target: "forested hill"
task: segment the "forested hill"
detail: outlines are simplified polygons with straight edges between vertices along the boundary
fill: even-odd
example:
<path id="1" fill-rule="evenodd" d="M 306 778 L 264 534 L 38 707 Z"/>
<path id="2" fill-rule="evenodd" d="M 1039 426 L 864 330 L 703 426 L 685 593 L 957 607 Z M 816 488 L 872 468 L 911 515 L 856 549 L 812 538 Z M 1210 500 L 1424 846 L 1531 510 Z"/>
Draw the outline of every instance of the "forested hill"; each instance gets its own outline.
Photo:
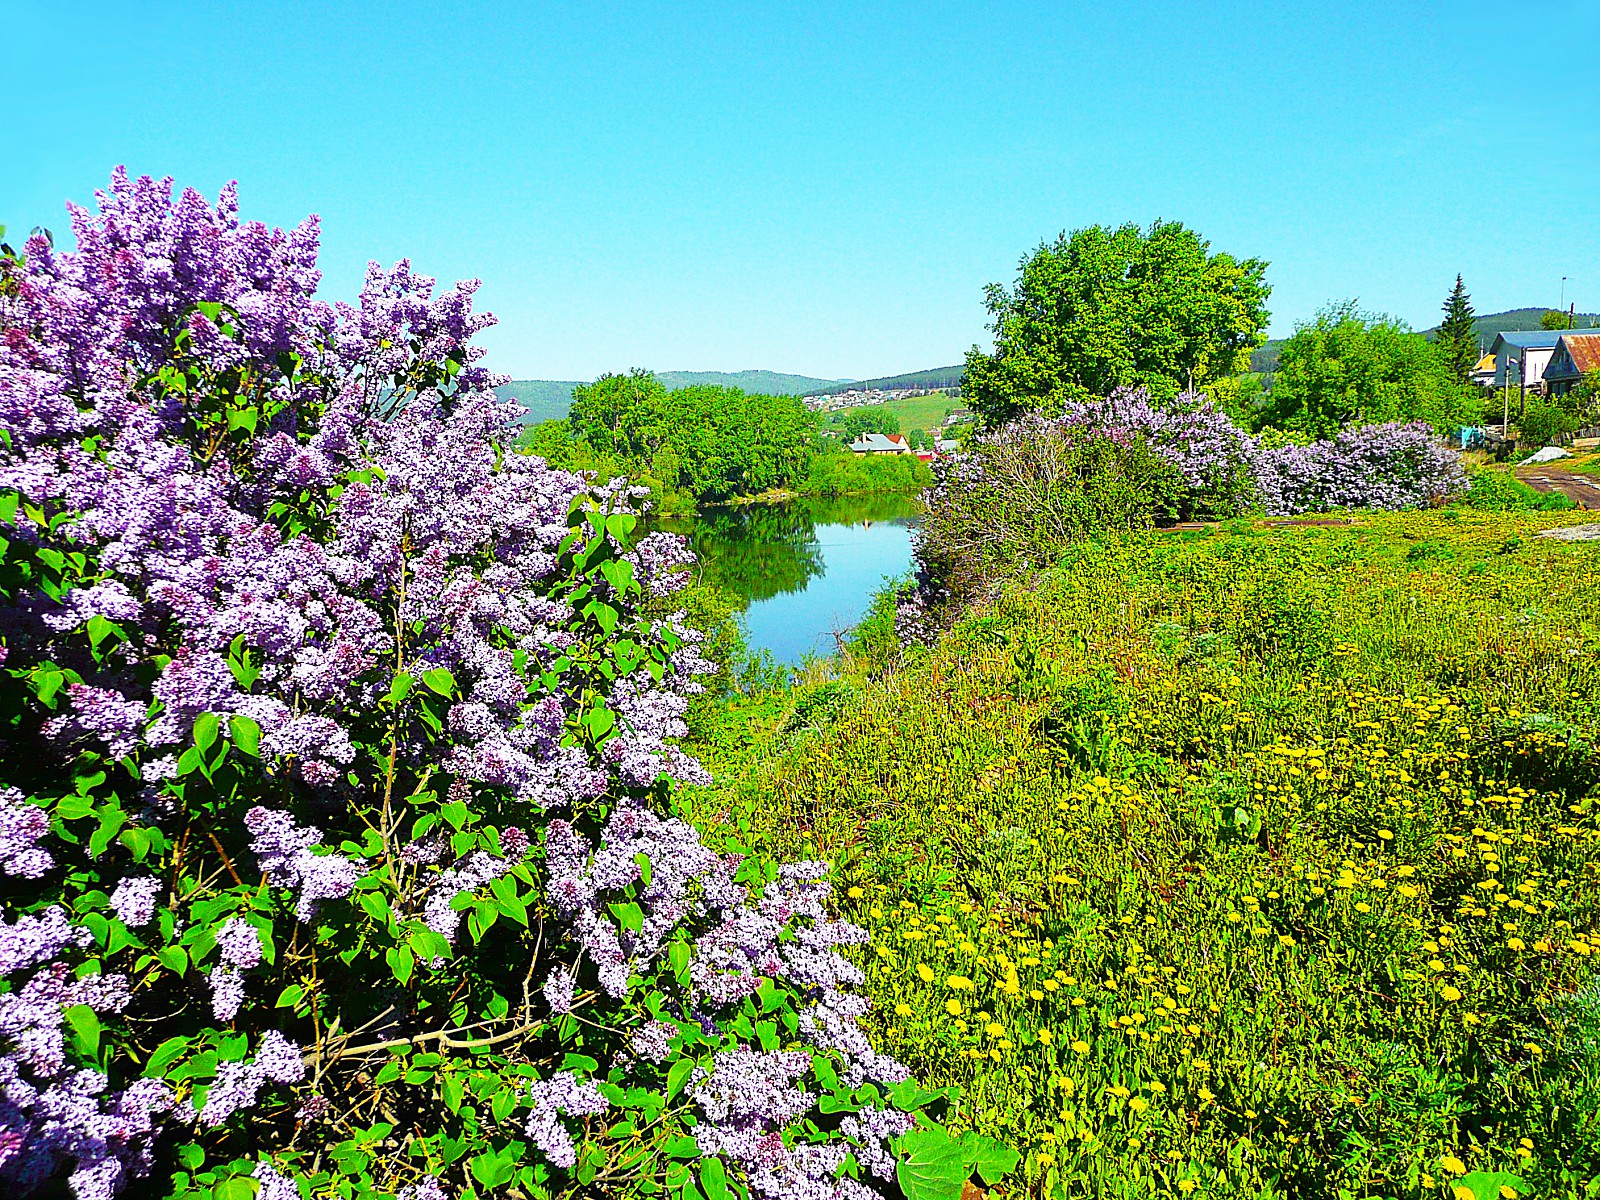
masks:
<path id="1" fill-rule="evenodd" d="M 1497 333 L 1541 329 L 1541 317 L 1550 309 L 1534 306 L 1475 317 L 1474 330 L 1479 344 L 1486 353 Z M 1251 358 L 1251 370 L 1258 373 L 1271 372 L 1276 368 L 1278 353 L 1285 339 L 1271 339 L 1253 352 Z M 1576 324 L 1579 329 L 1600 325 L 1600 314 L 1577 313 Z M 1420 331 L 1426 336 L 1433 336 L 1437 326 Z"/>
<path id="2" fill-rule="evenodd" d="M 817 394 L 852 386 L 849 380 L 833 380 L 761 370 L 747 370 L 738 372 L 696 371 L 657 371 L 656 376 L 668 390 L 689 386 L 706 385 L 734 387 L 748 394 L 763 395 L 794 395 Z M 516 399 L 528 407 L 528 423 L 563 418 L 569 413 L 577 381 L 519 380 L 503 386 L 497 391 L 503 397 Z"/>
<path id="3" fill-rule="evenodd" d="M 960 386 L 965 370 L 964 365 L 957 365 L 918 371 L 892 376 L 856 381 L 843 381 L 809 394 L 826 395 L 845 391 L 853 388 L 862 390 L 873 389 L 918 388 L 936 389 Z"/>

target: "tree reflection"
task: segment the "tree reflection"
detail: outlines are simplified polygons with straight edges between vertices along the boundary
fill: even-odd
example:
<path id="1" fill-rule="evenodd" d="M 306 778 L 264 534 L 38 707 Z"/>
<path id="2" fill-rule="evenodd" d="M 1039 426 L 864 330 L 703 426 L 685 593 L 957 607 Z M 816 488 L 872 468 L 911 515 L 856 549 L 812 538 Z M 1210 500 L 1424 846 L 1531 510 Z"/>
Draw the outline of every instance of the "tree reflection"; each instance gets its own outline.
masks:
<path id="1" fill-rule="evenodd" d="M 783 593 L 798 591 L 825 571 L 825 563 L 817 535 L 818 526 L 908 520 L 917 514 L 918 501 L 913 497 L 896 494 L 804 499 L 781 504 L 756 504 L 702 509 L 693 516 L 665 518 L 652 522 L 650 528 L 685 534 L 699 561 L 703 580 L 740 596 L 745 605 Z"/>

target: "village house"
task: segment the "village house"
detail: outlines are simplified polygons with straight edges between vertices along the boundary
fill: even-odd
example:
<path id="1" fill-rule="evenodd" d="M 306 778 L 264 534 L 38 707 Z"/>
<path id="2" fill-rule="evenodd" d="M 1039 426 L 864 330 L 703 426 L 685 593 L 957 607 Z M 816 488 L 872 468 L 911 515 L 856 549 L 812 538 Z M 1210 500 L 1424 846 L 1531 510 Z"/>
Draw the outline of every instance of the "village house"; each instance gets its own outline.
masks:
<path id="1" fill-rule="evenodd" d="M 872 455 L 883 454 L 911 454 L 912 450 L 905 436 L 900 434 L 865 433 L 849 444 L 849 449 L 856 454 Z"/>
<path id="2" fill-rule="evenodd" d="M 1498 333 L 1489 353 L 1495 355 L 1494 387 L 1518 386 L 1531 391 L 1539 389 L 1547 366 L 1564 331 L 1533 330 Z"/>
<path id="3" fill-rule="evenodd" d="M 1560 333 L 1557 344 L 1543 372 L 1543 382 L 1551 395 L 1561 396 L 1575 388 L 1585 374 L 1600 370 L 1600 331 L 1567 331 Z"/>

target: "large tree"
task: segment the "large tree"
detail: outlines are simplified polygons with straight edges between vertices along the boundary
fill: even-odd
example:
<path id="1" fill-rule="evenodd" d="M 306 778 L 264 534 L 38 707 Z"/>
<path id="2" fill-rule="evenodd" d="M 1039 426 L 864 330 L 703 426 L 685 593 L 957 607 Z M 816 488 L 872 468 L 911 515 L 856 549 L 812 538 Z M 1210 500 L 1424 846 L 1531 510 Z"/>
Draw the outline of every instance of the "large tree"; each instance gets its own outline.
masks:
<path id="1" fill-rule="evenodd" d="M 1258 411 L 1258 424 L 1318 438 L 1332 437 L 1344 427 L 1399 420 L 1425 420 L 1441 431 L 1477 421 L 1480 404 L 1470 388 L 1457 382 L 1442 347 L 1415 333 L 1394 318 L 1360 312 L 1353 301 L 1330 305 L 1300 327 L 1282 346 L 1270 394 Z"/>
<path id="2" fill-rule="evenodd" d="M 967 354 L 964 397 L 987 425 L 997 425 L 1027 410 L 1057 408 L 1067 401 L 1104 397 L 1120 386 L 1143 385 L 1159 400 L 1234 375 L 1247 367 L 1249 352 L 1264 341 L 1267 319 L 1265 261 L 1210 252 L 1210 243 L 1180 223 L 1155 221 L 1146 231 L 1131 223 L 1117 228 L 1091 226 L 1042 244 L 1021 262 L 1018 279 L 1010 290 L 997 283 L 986 289 L 996 346 L 989 354 L 975 347 Z"/>
<path id="3" fill-rule="evenodd" d="M 1444 317 L 1438 328 L 1435 340 L 1457 383 L 1467 383 L 1480 355 L 1474 311 L 1462 277 L 1459 273 L 1454 285 L 1443 306 Z"/>

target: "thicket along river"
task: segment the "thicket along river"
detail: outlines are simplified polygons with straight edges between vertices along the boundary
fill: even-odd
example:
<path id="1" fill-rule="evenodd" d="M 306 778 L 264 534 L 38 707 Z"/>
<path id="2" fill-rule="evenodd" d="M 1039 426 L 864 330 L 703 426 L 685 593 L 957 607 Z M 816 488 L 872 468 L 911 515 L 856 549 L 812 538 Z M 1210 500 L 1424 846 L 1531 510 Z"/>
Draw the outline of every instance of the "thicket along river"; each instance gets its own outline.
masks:
<path id="1" fill-rule="evenodd" d="M 807 498 L 779 504 L 760 504 L 704 509 L 691 516 L 660 518 L 651 527 L 685 534 L 700 561 L 704 579 L 739 595 L 747 604 L 744 615 L 751 651 L 768 650 L 779 664 L 793 665 L 807 654 L 829 655 L 837 649 L 836 636 L 857 622 L 884 580 L 905 574 L 912 566 L 911 533 L 918 512 L 915 496 L 889 495 Z"/>

